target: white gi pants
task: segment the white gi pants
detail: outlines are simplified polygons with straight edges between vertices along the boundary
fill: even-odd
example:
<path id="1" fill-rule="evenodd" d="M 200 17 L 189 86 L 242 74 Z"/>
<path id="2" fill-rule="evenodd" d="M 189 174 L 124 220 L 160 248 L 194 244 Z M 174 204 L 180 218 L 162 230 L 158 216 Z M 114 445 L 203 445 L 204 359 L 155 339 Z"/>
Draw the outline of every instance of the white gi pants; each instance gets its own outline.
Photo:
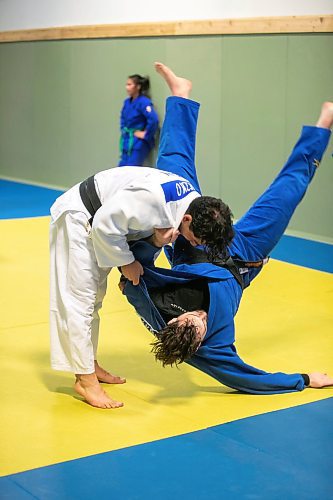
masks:
<path id="1" fill-rule="evenodd" d="M 51 223 L 50 232 L 50 321 L 51 343 L 51 365 L 53 369 L 73 372 L 77 374 L 90 374 L 95 371 L 94 362 L 96 358 L 99 329 L 99 310 L 106 292 L 107 279 L 110 269 L 100 268 L 97 263 L 93 246 L 90 236 L 90 227 L 87 216 L 83 212 L 67 211 L 55 222 Z"/>

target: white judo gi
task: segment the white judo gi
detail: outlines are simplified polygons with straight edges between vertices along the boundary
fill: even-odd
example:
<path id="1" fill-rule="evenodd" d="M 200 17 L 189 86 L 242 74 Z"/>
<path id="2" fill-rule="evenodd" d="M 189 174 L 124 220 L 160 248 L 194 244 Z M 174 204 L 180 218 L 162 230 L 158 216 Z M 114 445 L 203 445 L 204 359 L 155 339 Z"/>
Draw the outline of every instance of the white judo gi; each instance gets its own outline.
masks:
<path id="1" fill-rule="evenodd" d="M 68 371 L 78 374 L 89 374 L 94 372 L 94 362 L 96 358 L 99 327 L 99 310 L 106 292 L 107 277 L 112 267 L 130 264 L 135 260 L 127 242 L 147 237 L 153 234 L 154 228 L 178 228 L 191 201 L 200 195 L 188 180 L 174 174 L 151 168 L 123 167 L 102 171 L 95 175 L 95 186 L 102 205 L 96 212 L 91 228 L 89 221 L 91 216 L 81 200 L 78 184 L 59 197 L 51 208 L 50 249 L 50 320 L 51 342 L 51 364 L 53 369 Z"/>

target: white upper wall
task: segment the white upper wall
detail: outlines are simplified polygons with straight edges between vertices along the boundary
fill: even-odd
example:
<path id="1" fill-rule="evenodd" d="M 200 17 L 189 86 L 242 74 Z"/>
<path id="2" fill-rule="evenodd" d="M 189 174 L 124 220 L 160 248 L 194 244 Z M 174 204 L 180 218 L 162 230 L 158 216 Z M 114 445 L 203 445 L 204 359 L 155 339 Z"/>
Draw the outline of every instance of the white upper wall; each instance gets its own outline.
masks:
<path id="1" fill-rule="evenodd" d="M 152 22 L 192 20 L 280 16 L 333 14 L 333 0 L 168 0 L 164 1 L 152 0 L 0 0 L 0 31 L 84 25 Z"/>

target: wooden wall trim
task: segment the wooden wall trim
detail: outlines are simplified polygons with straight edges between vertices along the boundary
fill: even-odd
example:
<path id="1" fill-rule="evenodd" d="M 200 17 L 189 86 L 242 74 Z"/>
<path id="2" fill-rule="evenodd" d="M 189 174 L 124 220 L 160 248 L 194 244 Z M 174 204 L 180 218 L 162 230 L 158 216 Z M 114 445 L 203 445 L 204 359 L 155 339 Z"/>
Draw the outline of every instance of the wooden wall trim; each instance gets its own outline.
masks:
<path id="1" fill-rule="evenodd" d="M 74 39 L 107 38 L 148 37 L 173 36 L 208 35 L 268 34 L 289 33 L 326 33 L 333 32 L 333 15 L 318 15 L 314 16 L 291 16 L 212 20 L 147 23 L 139 23 L 106 25 L 72 26 L 38 29 L 10 31 L 0 31 L 0 42 L 7 42 Z"/>

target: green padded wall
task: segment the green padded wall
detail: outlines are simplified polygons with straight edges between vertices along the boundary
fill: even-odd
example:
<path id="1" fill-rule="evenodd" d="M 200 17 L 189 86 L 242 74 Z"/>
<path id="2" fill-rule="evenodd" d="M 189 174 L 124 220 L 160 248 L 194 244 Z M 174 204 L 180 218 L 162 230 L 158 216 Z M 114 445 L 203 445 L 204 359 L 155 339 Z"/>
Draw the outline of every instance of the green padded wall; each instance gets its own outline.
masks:
<path id="1" fill-rule="evenodd" d="M 160 116 L 164 115 L 164 101 L 168 93 L 166 85 L 153 70 L 153 61 L 159 60 L 171 66 L 176 72 L 193 80 L 193 99 L 201 101 L 197 141 L 197 166 L 204 193 L 223 197 L 231 206 L 237 219 L 273 178 L 286 159 L 303 123 L 314 124 L 323 100 L 333 99 L 333 36 L 329 34 L 305 34 L 301 35 L 267 35 L 177 37 L 30 42 L 0 44 L 0 137 L 0 172 L 2 176 L 51 185 L 68 187 L 94 172 L 116 165 L 118 156 L 119 114 L 125 94 L 124 87 L 127 75 L 136 72 L 150 75 L 154 102 Z M 292 231 L 311 235 L 329 241 L 333 238 L 332 209 L 333 168 L 332 159 L 327 154 L 304 204 L 297 210 L 290 227 Z M 150 160 L 154 162 L 156 151 Z"/>

